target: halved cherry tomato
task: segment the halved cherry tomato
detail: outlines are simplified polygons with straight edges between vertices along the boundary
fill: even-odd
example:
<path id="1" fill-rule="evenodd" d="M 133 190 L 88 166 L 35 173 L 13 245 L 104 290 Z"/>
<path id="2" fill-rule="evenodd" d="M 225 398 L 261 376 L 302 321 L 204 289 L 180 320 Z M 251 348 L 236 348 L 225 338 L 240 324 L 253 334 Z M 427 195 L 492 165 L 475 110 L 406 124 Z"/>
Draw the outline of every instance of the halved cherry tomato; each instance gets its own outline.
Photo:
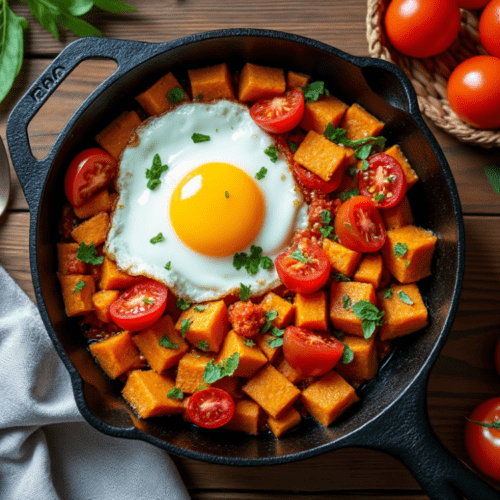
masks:
<path id="1" fill-rule="evenodd" d="M 231 396 L 225 391 L 218 388 L 211 387 L 195 393 L 190 397 L 187 410 L 190 420 L 195 424 L 201 427 L 212 429 L 223 426 L 231 420 L 235 410 L 235 405 Z"/>
<path id="2" fill-rule="evenodd" d="M 275 263 L 276 269 L 283 284 L 290 290 L 296 293 L 307 294 L 317 291 L 325 285 L 329 277 L 331 267 L 329 259 L 325 252 L 317 245 L 313 243 L 308 239 L 302 239 L 297 244 L 292 246 L 285 252 L 277 256 Z"/>
<path id="3" fill-rule="evenodd" d="M 496 480 L 500 480 L 500 428 L 487 427 L 474 422 L 500 425 L 500 397 L 495 397 L 485 401 L 475 408 L 465 426 L 465 445 L 468 454 L 475 466 L 484 474 Z"/>
<path id="4" fill-rule="evenodd" d="M 339 361 L 344 351 L 344 343 L 331 336 L 316 332 L 313 332 L 305 328 L 292 326 L 288 326 L 285 330 L 283 338 L 283 353 L 286 360 L 292 367 L 306 377 L 313 376 L 320 376 L 331 370 Z"/>
<path id="5" fill-rule="evenodd" d="M 401 166 L 397 160 L 391 156 L 384 153 L 379 153 L 368 158 L 369 169 L 359 172 L 359 189 L 361 194 L 372 199 L 376 207 L 382 209 L 393 207 L 399 203 L 405 195 L 407 187 L 406 179 Z"/>
<path id="6" fill-rule="evenodd" d="M 99 148 L 90 148 L 81 152 L 72 160 L 66 173 L 64 187 L 67 198 L 73 206 L 78 206 L 85 202 L 86 200 L 109 184 L 116 175 L 117 171 L 117 160 L 103 149 Z"/>
<path id="7" fill-rule="evenodd" d="M 330 180 L 326 181 L 314 173 L 306 169 L 297 163 L 295 161 L 293 169 L 295 175 L 298 181 L 306 188 L 312 191 L 320 191 L 324 193 L 330 193 L 337 189 L 341 183 L 344 173 L 342 169 L 340 169 L 334 174 Z"/>
<path id="8" fill-rule="evenodd" d="M 113 321 L 122 328 L 129 331 L 138 331 L 148 328 L 159 320 L 165 310 L 167 300 L 168 288 L 163 284 L 151 279 L 146 279 L 134 285 L 122 293 L 117 300 L 112 303 L 110 307 L 110 314 Z"/>
<path id="9" fill-rule="evenodd" d="M 291 130 L 297 126 L 301 120 L 304 112 L 304 98 L 303 93 L 299 90 L 296 89 L 287 91 L 285 94 L 269 99 L 263 99 L 256 102 L 250 109 L 250 115 L 260 128 L 268 132 L 276 134 L 281 134 Z"/>
<path id="10" fill-rule="evenodd" d="M 386 238 L 386 234 L 384 225 L 381 216 L 372 200 L 364 196 L 360 195 L 351 198 L 346 201 L 340 206 L 335 219 L 335 232 L 338 237 L 341 244 L 352 250 L 360 252 L 377 252 L 383 245 Z"/>

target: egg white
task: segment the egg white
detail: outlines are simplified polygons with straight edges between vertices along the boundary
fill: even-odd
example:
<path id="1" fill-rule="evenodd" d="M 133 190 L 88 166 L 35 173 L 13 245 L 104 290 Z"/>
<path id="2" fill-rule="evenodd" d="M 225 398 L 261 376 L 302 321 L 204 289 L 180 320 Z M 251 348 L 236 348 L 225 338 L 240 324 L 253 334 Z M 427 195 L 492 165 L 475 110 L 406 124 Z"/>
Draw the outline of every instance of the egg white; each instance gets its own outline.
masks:
<path id="1" fill-rule="evenodd" d="M 165 283 L 175 294 L 197 302 L 219 299 L 240 289 L 240 284 L 251 285 L 251 296 L 257 296 L 279 285 L 280 281 L 274 266 L 268 270 L 261 269 L 254 275 L 249 275 L 245 269 L 236 270 L 233 265 L 233 256 L 211 257 L 198 253 L 187 246 L 178 238 L 171 224 L 169 213 L 171 196 L 175 188 L 188 172 L 205 163 L 222 162 L 231 164 L 242 169 L 255 179 L 255 175 L 263 166 L 267 168 L 266 176 L 257 182 L 265 197 L 265 216 L 260 232 L 252 244 L 263 248 L 262 254 L 273 259 L 288 247 L 294 231 L 307 226 L 307 210 L 285 159 L 280 157 L 274 164 L 264 151 L 275 142 L 251 120 L 247 106 L 230 101 L 221 100 L 215 103 L 186 103 L 163 115 L 148 120 L 137 130 L 138 138 L 124 150 L 120 161 L 117 185 L 119 197 L 105 246 L 105 253 L 115 260 L 121 269 L 132 275 L 144 275 Z M 155 154 L 159 154 L 162 162 L 170 168 L 160 176 L 161 183 L 154 191 L 147 188 L 146 170 L 151 168 Z M 209 135 L 210 141 L 195 144 L 191 138 L 194 132 Z M 155 244 L 149 242 L 161 232 L 166 241 Z M 242 251 L 250 254 L 250 246 Z M 171 270 L 164 268 L 171 261 Z"/>

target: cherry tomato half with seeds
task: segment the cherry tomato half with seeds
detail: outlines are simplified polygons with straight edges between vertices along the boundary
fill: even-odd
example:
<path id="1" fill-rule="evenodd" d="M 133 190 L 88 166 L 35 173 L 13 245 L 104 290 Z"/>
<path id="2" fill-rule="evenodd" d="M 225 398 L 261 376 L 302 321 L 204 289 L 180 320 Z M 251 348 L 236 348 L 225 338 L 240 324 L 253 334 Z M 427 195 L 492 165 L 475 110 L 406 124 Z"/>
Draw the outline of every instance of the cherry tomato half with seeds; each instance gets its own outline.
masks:
<path id="1" fill-rule="evenodd" d="M 189 400 L 187 409 L 190 420 L 195 424 L 201 427 L 211 429 L 221 427 L 230 421 L 235 411 L 235 403 L 231 396 L 225 391 L 218 388 L 211 387 L 194 393 Z"/>
<path id="2" fill-rule="evenodd" d="M 406 179 L 401 166 L 397 160 L 391 156 L 384 153 L 379 153 L 368 158 L 369 169 L 359 172 L 359 189 L 361 194 L 372 199 L 376 207 L 380 209 L 384 209 L 393 207 L 399 203 L 405 195 L 407 187 Z"/>
<path id="3" fill-rule="evenodd" d="M 283 338 L 283 353 L 286 360 L 292 367 L 306 377 L 313 376 L 320 376 L 332 370 L 341 358 L 344 351 L 344 344 L 334 337 L 318 332 L 313 332 L 305 328 L 292 326 L 288 326 L 285 330 Z"/>
<path id="4" fill-rule="evenodd" d="M 360 195 L 351 198 L 344 202 L 340 207 L 337 212 L 334 225 L 336 234 L 341 244 L 352 250 L 360 252 L 377 252 L 383 245 L 386 238 L 386 231 L 381 216 L 372 200 L 364 196 Z"/>
<path id="5" fill-rule="evenodd" d="M 476 467 L 484 474 L 496 480 L 500 480 L 500 396 L 486 400 L 473 410 L 465 426 L 465 444 L 468 455 Z M 474 422 L 497 425 L 493 427 L 484 426 Z"/>
<path id="6" fill-rule="evenodd" d="M 328 257 L 322 248 L 307 239 L 302 239 L 285 252 L 277 256 L 275 260 L 275 264 L 277 272 L 283 284 L 290 290 L 296 293 L 309 294 L 317 291 L 325 285 L 330 275 L 331 265 Z"/>
<path id="7" fill-rule="evenodd" d="M 423 58 L 437 55 L 445 50 L 457 39 L 460 28 L 461 14 L 456 0 L 392 0 L 389 4 L 384 18 L 386 34 L 394 47 L 402 53 L 412 57 Z"/>
<path id="8" fill-rule="evenodd" d="M 295 163 L 293 169 L 296 178 L 304 187 L 311 191 L 320 191 L 326 194 L 332 192 L 338 188 L 342 181 L 344 173 L 342 169 L 335 173 L 330 180 L 326 181 L 314 173 L 303 167 L 297 163 Z"/>
<path id="9" fill-rule="evenodd" d="M 68 199 L 73 206 L 78 206 L 82 204 L 99 191 L 108 185 L 115 177 L 117 173 L 117 160 L 103 149 L 99 148 L 89 148 L 76 155 L 70 164 L 66 173 L 64 185 L 65 193 Z"/>
<path id="10" fill-rule="evenodd" d="M 146 279 L 134 285 L 122 293 L 117 300 L 112 303 L 109 310 L 113 322 L 125 330 L 132 331 L 139 331 L 150 327 L 159 320 L 166 308 L 168 289 L 164 284 L 151 279 Z"/>
<path id="11" fill-rule="evenodd" d="M 250 110 L 250 115 L 260 128 L 268 132 L 276 134 L 281 134 L 289 131 L 295 128 L 301 120 L 304 112 L 304 98 L 303 94 L 300 90 L 294 89 L 286 92 L 285 94 L 268 99 L 262 99 L 253 104 Z"/>

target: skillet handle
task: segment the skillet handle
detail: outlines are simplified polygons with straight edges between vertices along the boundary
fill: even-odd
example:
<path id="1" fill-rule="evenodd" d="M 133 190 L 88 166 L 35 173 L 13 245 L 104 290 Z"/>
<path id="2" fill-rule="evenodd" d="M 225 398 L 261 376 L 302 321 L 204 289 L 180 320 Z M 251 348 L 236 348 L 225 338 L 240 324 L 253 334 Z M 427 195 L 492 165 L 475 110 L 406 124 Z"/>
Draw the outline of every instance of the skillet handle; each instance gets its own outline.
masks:
<path id="1" fill-rule="evenodd" d="M 392 455 L 408 468 L 427 494 L 433 500 L 473 500 L 500 500 L 500 492 L 484 481 L 459 460 L 452 456 L 440 442 L 431 427 L 427 417 L 426 398 L 426 383 L 415 384 L 393 405 L 372 424 L 363 428 L 363 445 Z M 355 439 L 360 443 L 359 436 Z"/>
<path id="2" fill-rule="evenodd" d="M 11 159 L 31 210 L 39 200 L 47 173 L 52 163 L 56 150 L 57 138 L 47 157 L 42 160 L 38 160 L 33 156 L 30 145 L 27 128 L 29 123 L 47 100 L 79 63 L 87 59 L 96 58 L 113 59 L 117 64 L 117 70 L 96 88 L 82 105 L 80 109 L 90 100 L 94 93 L 99 92 L 103 85 L 109 85 L 148 55 L 153 45 L 149 43 L 112 39 L 89 37 L 76 40 L 67 46 L 53 61 L 18 102 L 9 117 L 7 125 L 7 138 Z"/>

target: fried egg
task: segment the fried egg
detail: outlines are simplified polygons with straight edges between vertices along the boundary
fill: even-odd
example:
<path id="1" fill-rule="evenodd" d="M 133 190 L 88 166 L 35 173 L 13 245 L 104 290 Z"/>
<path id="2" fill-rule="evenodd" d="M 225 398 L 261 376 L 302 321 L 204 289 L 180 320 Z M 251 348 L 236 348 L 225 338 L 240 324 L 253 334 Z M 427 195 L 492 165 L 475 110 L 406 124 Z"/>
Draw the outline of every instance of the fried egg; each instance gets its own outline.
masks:
<path id="1" fill-rule="evenodd" d="M 250 256 L 253 247 L 261 247 L 263 256 L 273 259 L 287 248 L 295 231 L 307 226 L 307 208 L 295 183 L 288 164 L 280 155 L 274 163 L 265 150 L 276 145 L 271 136 L 260 129 L 251 118 L 247 107 L 238 103 L 223 100 L 213 103 L 184 103 L 163 115 L 147 120 L 137 131 L 137 138 L 124 151 L 120 161 L 117 185 L 119 197 L 105 246 L 105 253 L 115 260 L 121 269 L 132 275 L 144 275 L 164 283 L 177 295 L 195 302 L 215 300 L 238 292 L 242 284 L 250 287 L 252 297 L 259 295 L 281 284 L 273 264 L 270 268 L 259 267 L 255 274 L 249 274 L 244 267 L 237 269 L 233 264 L 234 255 L 243 252 Z M 156 187 L 149 189 L 145 171 L 151 171 L 155 157 L 164 165 Z"/>

